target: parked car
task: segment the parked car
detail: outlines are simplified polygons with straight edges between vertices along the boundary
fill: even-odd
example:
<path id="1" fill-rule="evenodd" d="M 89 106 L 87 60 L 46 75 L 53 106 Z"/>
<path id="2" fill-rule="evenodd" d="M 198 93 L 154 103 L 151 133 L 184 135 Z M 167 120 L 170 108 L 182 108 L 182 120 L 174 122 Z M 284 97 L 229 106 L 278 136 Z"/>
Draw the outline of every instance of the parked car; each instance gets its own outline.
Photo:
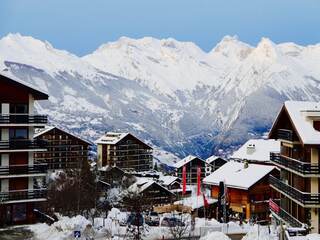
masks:
<path id="1" fill-rule="evenodd" d="M 131 213 L 128 217 L 127 221 L 127 225 L 140 226 L 142 226 L 144 223 L 144 219 L 142 215 L 143 214 L 137 213 L 138 214 L 134 213 Z"/>
<path id="2" fill-rule="evenodd" d="M 170 225 L 170 218 L 168 217 L 164 217 L 161 222 L 161 226 L 169 227 Z"/>
<path id="3" fill-rule="evenodd" d="M 160 222 L 160 218 L 158 213 L 156 212 L 150 212 L 145 216 L 145 220 L 146 224 L 148 224 L 150 226 L 159 226 Z"/>
<path id="4" fill-rule="evenodd" d="M 161 226 L 173 227 L 178 226 L 185 226 L 185 223 L 183 222 L 179 219 L 175 217 L 165 217 L 162 219 Z"/>

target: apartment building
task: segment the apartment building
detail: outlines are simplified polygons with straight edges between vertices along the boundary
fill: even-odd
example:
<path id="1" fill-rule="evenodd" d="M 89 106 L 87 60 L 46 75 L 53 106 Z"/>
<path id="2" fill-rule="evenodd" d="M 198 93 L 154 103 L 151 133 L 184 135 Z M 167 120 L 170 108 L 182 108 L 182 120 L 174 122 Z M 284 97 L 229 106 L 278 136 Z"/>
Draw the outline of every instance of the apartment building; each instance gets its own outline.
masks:
<path id="1" fill-rule="evenodd" d="M 139 139 L 133 135 L 129 133 L 122 133 L 108 132 L 96 141 L 97 146 L 98 158 L 98 167 L 110 166 L 112 167 L 117 166 L 117 167 L 127 171 L 135 171 L 139 172 L 151 170 L 153 165 L 153 156 L 152 154 L 153 150 L 150 146 Z"/>
<path id="2" fill-rule="evenodd" d="M 34 127 L 44 127 L 47 123 L 47 116 L 39 115 L 34 115 L 34 102 L 38 100 L 48 100 L 48 95 L 31 86 L 24 83 L 12 77 L 4 75 L 0 75 L 0 158 L 1 162 L 0 171 L 0 224 L 3 225 L 33 223 L 35 219 L 34 210 L 41 207 L 42 203 L 46 201 L 46 192 L 45 179 L 47 172 L 47 164 L 35 164 L 33 154 L 36 151 L 46 151 L 46 142 L 41 140 L 33 140 Z"/>
<path id="3" fill-rule="evenodd" d="M 48 169 L 53 171 L 56 170 L 77 169 L 81 168 L 82 163 L 88 160 L 88 154 L 89 148 L 92 144 L 84 139 L 58 127 L 54 126 L 50 126 L 39 131 L 34 136 L 34 140 L 43 140 L 47 141 L 47 151 L 45 152 L 42 151 L 34 153 L 34 161 L 37 163 L 48 163 Z"/>
<path id="4" fill-rule="evenodd" d="M 280 170 L 280 178 L 272 176 L 270 178 L 271 187 L 280 194 L 280 200 L 274 199 L 270 201 L 270 206 L 273 217 L 279 224 L 280 222 L 293 227 L 305 227 L 315 233 L 319 233 L 320 227 L 320 216 L 319 212 L 320 206 L 320 187 L 319 183 L 320 173 L 319 161 L 320 137 L 320 103 L 314 102 L 287 101 L 281 109 L 270 131 L 269 138 L 281 140 L 280 153 L 271 153 L 271 160 Z"/>

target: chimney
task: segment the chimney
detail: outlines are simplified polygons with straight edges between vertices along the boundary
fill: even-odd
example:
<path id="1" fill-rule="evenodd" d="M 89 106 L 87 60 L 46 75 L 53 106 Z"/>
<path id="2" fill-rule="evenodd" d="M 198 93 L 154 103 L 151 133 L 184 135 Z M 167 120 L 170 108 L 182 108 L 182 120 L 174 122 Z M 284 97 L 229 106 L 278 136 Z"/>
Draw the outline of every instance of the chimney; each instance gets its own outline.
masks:
<path id="1" fill-rule="evenodd" d="M 244 169 L 248 168 L 249 167 L 249 163 L 248 160 L 245 159 L 244 162 Z"/>
<path id="2" fill-rule="evenodd" d="M 247 147 L 247 154 L 250 155 L 254 153 L 255 151 L 255 144 L 249 144 Z"/>

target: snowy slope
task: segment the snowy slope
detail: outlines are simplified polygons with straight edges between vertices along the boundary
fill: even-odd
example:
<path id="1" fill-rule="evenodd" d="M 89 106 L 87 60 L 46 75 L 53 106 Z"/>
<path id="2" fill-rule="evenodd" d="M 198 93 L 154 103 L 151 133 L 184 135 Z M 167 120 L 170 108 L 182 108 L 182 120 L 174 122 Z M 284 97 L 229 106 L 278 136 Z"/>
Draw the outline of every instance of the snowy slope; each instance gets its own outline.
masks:
<path id="1" fill-rule="evenodd" d="M 242 42 L 236 37 L 225 36 L 208 54 L 191 42 L 182 42 L 172 39 L 157 39 L 149 37 L 139 39 L 121 38 L 117 41 L 104 44 L 91 54 L 81 57 L 56 49 L 50 43 L 12 33 L 0 40 L 0 71 L 10 72 L 23 80 L 38 86 L 50 94 L 49 102 L 36 105 L 39 111 L 49 114 L 52 122 L 65 126 L 93 140 L 106 131 L 130 131 L 164 150 L 173 152 L 182 157 L 189 154 L 198 154 L 204 158 L 221 149 L 227 151 L 243 143 L 249 138 L 259 137 L 270 128 L 272 121 L 283 102 L 288 99 L 320 101 L 320 45 L 300 46 L 293 43 L 276 44 L 264 37 L 256 47 Z M 164 155 L 159 149 L 159 156 Z"/>

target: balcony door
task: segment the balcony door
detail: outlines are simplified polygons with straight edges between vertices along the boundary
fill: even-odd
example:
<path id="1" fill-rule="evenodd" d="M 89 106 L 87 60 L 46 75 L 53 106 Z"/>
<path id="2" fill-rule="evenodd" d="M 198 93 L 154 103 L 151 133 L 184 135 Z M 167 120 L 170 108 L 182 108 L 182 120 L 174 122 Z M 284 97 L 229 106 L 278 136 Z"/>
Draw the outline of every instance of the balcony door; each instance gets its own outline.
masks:
<path id="1" fill-rule="evenodd" d="M 11 153 L 9 156 L 9 161 L 10 169 L 9 167 L 10 174 L 27 174 L 28 172 L 28 153 L 26 152 L 14 152 L 16 153 Z"/>
<path id="2" fill-rule="evenodd" d="M 24 178 L 15 178 L 9 179 L 9 191 L 26 190 L 28 189 L 28 178 L 26 177 Z"/>

